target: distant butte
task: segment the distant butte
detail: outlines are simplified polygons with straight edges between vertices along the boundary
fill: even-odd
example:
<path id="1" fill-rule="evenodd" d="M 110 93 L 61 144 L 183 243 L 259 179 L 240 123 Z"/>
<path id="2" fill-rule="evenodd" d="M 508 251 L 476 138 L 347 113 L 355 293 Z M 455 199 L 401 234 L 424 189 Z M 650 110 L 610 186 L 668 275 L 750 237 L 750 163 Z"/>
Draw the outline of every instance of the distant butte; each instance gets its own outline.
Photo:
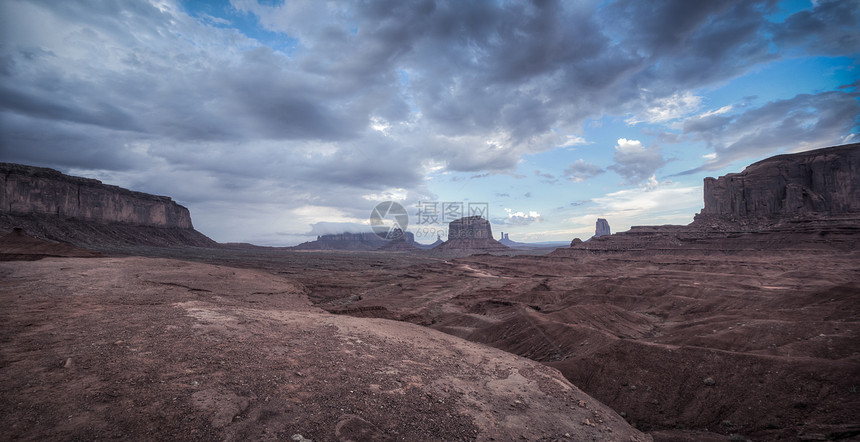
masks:
<path id="1" fill-rule="evenodd" d="M 510 249 L 493 238 L 490 222 L 480 216 L 462 217 L 449 223 L 448 236 L 448 240 L 433 249 L 439 251 L 473 251 L 477 252 L 500 251 L 507 251 Z"/>

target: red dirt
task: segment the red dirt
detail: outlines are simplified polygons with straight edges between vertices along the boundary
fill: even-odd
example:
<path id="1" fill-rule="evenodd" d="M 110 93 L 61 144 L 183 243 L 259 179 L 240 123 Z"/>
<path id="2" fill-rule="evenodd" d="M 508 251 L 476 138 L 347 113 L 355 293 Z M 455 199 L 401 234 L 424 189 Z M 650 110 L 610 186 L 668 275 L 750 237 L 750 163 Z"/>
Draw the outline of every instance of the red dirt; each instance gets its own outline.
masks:
<path id="1" fill-rule="evenodd" d="M 132 258 L 54 258 L 0 263 L 0 394 L 0 439 L 9 440 L 333 440 L 649 440 L 616 414 L 569 383 L 553 368 L 494 349 L 408 323 L 332 315 L 312 305 L 302 284 L 267 272 L 162 259 Z"/>
<path id="2" fill-rule="evenodd" d="M 577 256 L 476 256 L 454 259 L 418 254 L 370 252 L 351 253 L 179 248 L 135 248 L 129 252 L 220 264 L 216 267 L 170 260 L 99 258 L 0 263 L 1 321 L 2 427 L 9 438 L 155 438 L 206 439 L 284 438 L 297 434 L 316 440 L 346 439 L 349 431 L 382 439 L 551 439 L 564 437 L 615 440 L 620 434 L 637 436 L 614 412 L 658 441 L 851 439 L 860 436 L 860 252 L 820 248 L 714 254 L 689 249 L 668 254 L 618 253 Z M 585 425 L 579 399 L 602 417 L 606 427 Z M 485 344 L 541 362 L 543 366 L 459 338 Z M 553 367 L 595 400 L 570 387 Z"/>

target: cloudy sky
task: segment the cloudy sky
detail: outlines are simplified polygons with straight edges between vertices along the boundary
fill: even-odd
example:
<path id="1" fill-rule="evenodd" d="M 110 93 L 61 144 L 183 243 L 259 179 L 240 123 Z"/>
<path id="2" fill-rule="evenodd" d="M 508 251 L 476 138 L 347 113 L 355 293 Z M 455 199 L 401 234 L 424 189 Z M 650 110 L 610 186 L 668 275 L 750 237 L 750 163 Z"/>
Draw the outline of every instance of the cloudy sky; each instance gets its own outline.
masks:
<path id="1" fill-rule="evenodd" d="M 702 207 L 702 178 L 742 170 L 745 165 L 772 155 L 857 141 L 860 110 L 860 5 L 856 0 L 818 1 L 685 0 L 649 1 L 512 1 L 132 0 L 1 0 L 0 9 L 0 160 L 48 167 L 141 191 L 170 196 L 190 209 L 196 228 L 216 240 L 290 246 L 327 232 L 367 229 L 370 212 L 381 201 L 396 200 L 408 209 L 417 240 L 431 243 L 442 226 L 417 215 L 420 208 L 444 216 L 442 203 L 485 204 L 495 232 L 504 231 L 518 241 L 548 241 L 590 237 L 597 217 L 606 217 L 615 232 L 643 224 L 687 224 Z"/>

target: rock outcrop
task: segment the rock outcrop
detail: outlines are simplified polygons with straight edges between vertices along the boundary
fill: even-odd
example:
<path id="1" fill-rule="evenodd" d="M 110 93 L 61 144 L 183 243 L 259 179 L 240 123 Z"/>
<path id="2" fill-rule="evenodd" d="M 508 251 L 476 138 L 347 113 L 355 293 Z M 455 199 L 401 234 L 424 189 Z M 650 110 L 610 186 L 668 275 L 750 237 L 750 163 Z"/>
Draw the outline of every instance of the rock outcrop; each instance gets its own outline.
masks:
<path id="1" fill-rule="evenodd" d="M 97 180 L 66 175 L 55 170 L 10 163 L 0 163 L 0 231 L 10 231 L 14 228 L 23 228 L 28 234 L 41 239 L 66 242 L 91 249 L 113 249 L 131 246 L 181 246 L 214 247 L 217 243 L 194 229 L 188 209 L 178 204 L 168 197 L 142 193 L 103 183 Z"/>
<path id="2" fill-rule="evenodd" d="M 360 232 L 356 233 L 348 232 L 344 232 L 346 233 L 319 235 L 315 241 L 311 241 L 300 244 L 291 248 L 297 250 L 363 250 L 365 251 L 378 250 L 387 245 L 392 240 L 387 240 L 372 232 Z M 403 233 L 401 240 L 407 245 L 414 245 L 414 234 L 407 231 Z"/>
<path id="3" fill-rule="evenodd" d="M 596 225 L 594 237 L 599 237 L 609 235 L 611 235 L 611 230 L 609 224 L 607 220 L 603 218 L 597 218 Z"/>
<path id="4" fill-rule="evenodd" d="M 801 218 L 840 215 L 860 211 L 860 143 L 814 150 L 795 154 L 779 155 L 752 164 L 740 173 L 729 174 L 718 178 L 706 178 L 704 182 L 704 207 L 700 214 L 733 220 L 741 220 L 767 222 L 788 218 Z"/>
<path id="5" fill-rule="evenodd" d="M 403 251 L 408 252 L 421 250 L 414 244 L 414 235 L 410 232 L 405 232 L 400 229 L 394 229 L 391 234 L 392 239 L 377 250 L 384 251 Z"/>
<path id="6" fill-rule="evenodd" d="M 706 178 L 704 182 L 704 208 L 689 225 L 635 226 L 626 232 L 597 237 L 585 242 L 573 241 L 569 249 L 558 249 L 554 254 L 558 256 L 568 256 L 580 253 L 669 253 L 673 254 L 693 252 L 718 253 L 759 253 L 763 251 L 855 250 L 860 244 L 860 143 L 785 155 L 778 155 L 750 165 L 742 172 L 715 178 Z"/>
<path id="7" fill-rule="evenodd" d="M 356 233 L 350 232 L 345 233 L 320 235 L 317 240 L 303 243 L 292 248 L 299 250 L 376 250 L 384 245 L 387 242 L 372 232 L 360 232 Z"/>
<path id="8" fill-rule="evenodd" d="M 492 239 L 493 237 L 490 222 L 480 216 L 462 217 L 449 223 L 448 239 Z"/>
<path id="9" fill-rule="evenodd" d="M 489 221 L 479 216 L 462 217 L 449 223 L 448 236 L 448 240 L 433 249 L 440 251 L 452 250 L 465 251 L 506 251 L 510 249 L 494 239 Z"/>
<path id="10" fill-rule="evenodd" d="M 103 223 L 122 223 L 135 225 L 189 229 L 193 227 L 188 209 L 174 202 L 171 198 L 132 191 L 112 185 L 106 185 L 98 180 L 65 175 L 56 170 L 8 163 L 0 163 L 0 186 L 3 190 L 0 194 L 0 211 L 14 215 L 39 214 Z"/>

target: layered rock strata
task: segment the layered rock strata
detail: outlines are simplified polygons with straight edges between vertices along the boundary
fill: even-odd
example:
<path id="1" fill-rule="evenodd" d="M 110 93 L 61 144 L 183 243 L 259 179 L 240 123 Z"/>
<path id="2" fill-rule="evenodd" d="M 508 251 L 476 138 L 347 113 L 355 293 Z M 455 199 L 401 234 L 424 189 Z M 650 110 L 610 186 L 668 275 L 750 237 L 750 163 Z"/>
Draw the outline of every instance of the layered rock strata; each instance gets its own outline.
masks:
<path id="1" fill-rule="evenodd" d="M 825 249 L 850 251 L 860 246 L 860 143 L 785 155 L 780 155 L 751 164 L 743 172 L 704 180 L 704 207 L 690 225 L 634 226 L 629 231 L 595 238 L 585 242 L 574 240 L 570 249 L 558 249 L 555 254 L 565 256 L 584 252 L 685 253 L 689 252 L 728 253 Z"/>
<path id="2" fill-rule="evenodd" d="M 480 216 L 471 216 L 458 219 L 449 223 L 448 236 L 448 240 L 433 249 L 441 251 L 450 250 L 499 251 L 505 251 L 509 248 L 494 239 L 489 221 Z"/>
<path id="3" fill-rule="evenodd" d="M 70 176 L 51 169 L 7 163 L 0 163 L 0 211 L 14 215 L 31 214 L 40 214 L 103 223 L 122 223 L 135 225 L 189 229 L 193 228 L 189 210 L 165 196 L 159 196 L 128 190 L 120 187 L 104 184 L 99 180 Z"/>
<path id="4" fill-rule="evenodd" d="M 770 221 L 791 218 L 830 216 L 852 213 L 860 213 L 860 143 L 820 149 L 794 154 L 779 155 L 752 164 L 740 173 L 733 173 L 717 178 L 704 178 L 704 207 L 700 214 L 734 220 L 747 219 Z"/>
<path id="5" fill-rule="evenodd" d="M 9 231 L 17 227 L 38 238 L 68 242 L 78 246 L 99 249 L 113 249 L 131 246 L 181 246 L 214 247 L 217 243 L 194 229 L 188 209 L 178 204 L 168 197 L 152 195 L 105 184 L 98 180 L 65 175 L 56 170 L 9 163 L 0 163 L 0 231 Z"/>

